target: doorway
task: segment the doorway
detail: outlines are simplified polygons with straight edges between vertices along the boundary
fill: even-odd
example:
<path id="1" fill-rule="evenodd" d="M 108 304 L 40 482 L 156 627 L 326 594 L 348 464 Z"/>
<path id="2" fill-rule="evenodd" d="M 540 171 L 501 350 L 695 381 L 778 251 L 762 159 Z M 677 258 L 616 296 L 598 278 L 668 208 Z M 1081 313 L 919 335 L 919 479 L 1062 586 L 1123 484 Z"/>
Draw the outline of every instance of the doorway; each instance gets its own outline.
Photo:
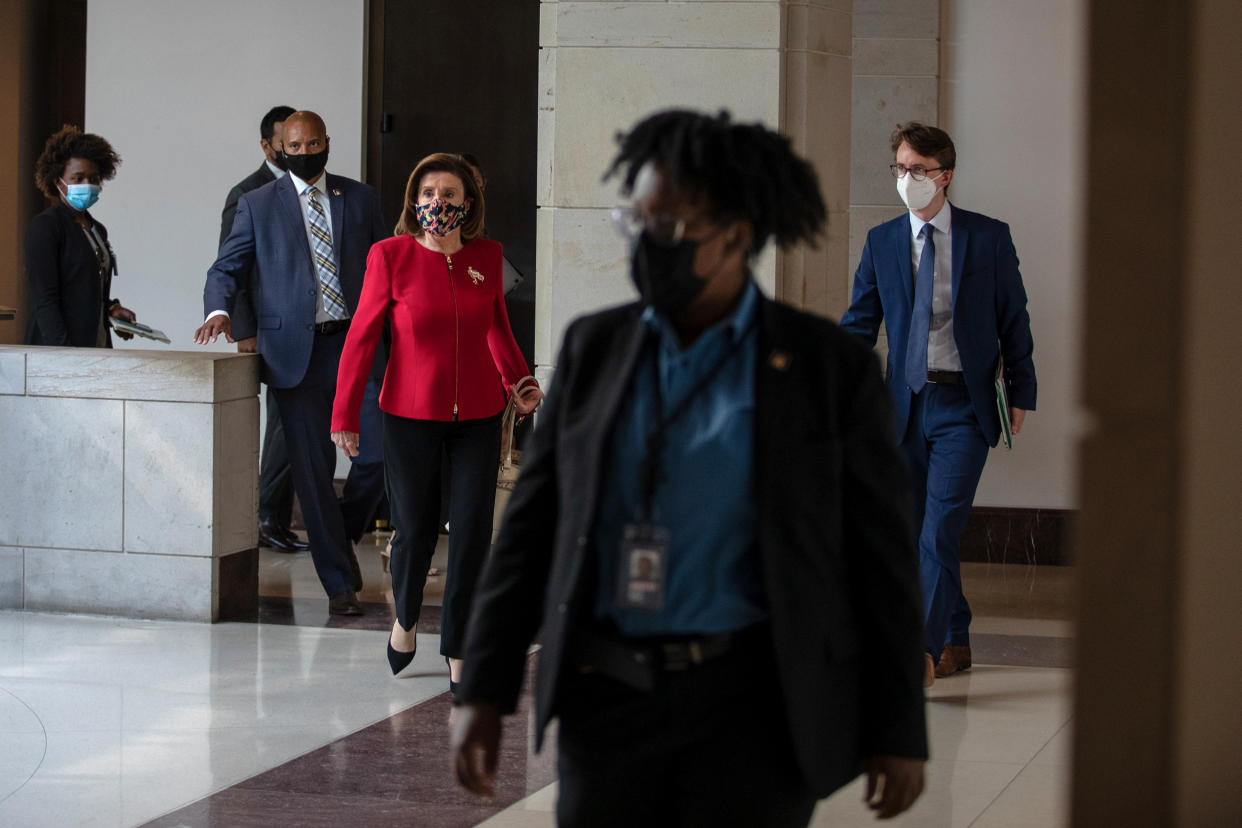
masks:
<path id="1" fill-rule="evenodd" d="M 539 48 L 539 3 L 534 0 L 477 0 L 468 4 L 453 0 L 370 0 L 368 30 L 367 179 L 378 191 L 385 214 L 393 222 L 400 214 L 407 178 L 420 158 L 437 151 L 473 153 L 479 160 L 486 177 L 486 224 L 488 236 L 502 244 L 506 257 L 523 278 L 506 299 L 514 334 L 529 365 L 534 365 L 534 332 L 538 52 Z"/>

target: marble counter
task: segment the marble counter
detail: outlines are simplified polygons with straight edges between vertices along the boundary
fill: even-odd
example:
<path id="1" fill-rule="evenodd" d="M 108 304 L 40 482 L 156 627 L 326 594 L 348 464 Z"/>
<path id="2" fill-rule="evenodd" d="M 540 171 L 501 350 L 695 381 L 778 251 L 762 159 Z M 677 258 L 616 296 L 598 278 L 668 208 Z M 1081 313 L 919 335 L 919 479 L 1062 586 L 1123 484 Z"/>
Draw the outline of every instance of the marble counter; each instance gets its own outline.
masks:
<path id="1" fill-rule="evenodd" d="M 0 427 L 7 436 L 0 480 L 0 608 L 60 611 L 200 621 L 247 616 L 257 601 L 258 358 L 227 353 L 0 346 Z"/>

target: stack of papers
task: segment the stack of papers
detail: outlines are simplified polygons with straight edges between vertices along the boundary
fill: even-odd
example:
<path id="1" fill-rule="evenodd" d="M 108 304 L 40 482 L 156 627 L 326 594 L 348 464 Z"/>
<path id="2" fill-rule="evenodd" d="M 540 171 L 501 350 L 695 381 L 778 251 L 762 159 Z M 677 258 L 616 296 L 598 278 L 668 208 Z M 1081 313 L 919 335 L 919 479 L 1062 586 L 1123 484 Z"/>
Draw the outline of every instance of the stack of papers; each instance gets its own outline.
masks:
<path id="1" fill-rule="evenodd" d="M 170 344 L 171 340 L 161 331 L 136 322 L 129 322 L 114 317 L 110 317 L 110 321 L 114 330 L 131 334 L 145 338 Z"/>
<path id="2" fill-rule="evenodd" d="M 994 381 L 996 401 L 1001 427 L 1001 438 L 1007 450 L 1012 448 L 1012 430 L 1006 384 L 1003 374 L 1003 360 L 998 365 Z"/>

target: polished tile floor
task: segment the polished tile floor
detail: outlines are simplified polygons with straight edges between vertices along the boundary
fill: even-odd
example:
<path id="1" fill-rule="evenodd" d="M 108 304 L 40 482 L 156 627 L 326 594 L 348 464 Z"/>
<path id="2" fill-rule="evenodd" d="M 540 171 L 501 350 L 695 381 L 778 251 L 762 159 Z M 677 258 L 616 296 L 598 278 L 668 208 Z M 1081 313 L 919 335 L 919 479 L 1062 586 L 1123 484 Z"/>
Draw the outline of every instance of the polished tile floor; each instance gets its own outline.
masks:
<path id="1" fill-rule="evenodd" d="M 480 800 L 457 790 L 449 781 L 446 762 L 447 670 L 438 653 L 438 606 L 443 577 L 428 580 L 428 608 L 420 625 L 419 655 L 401 680 L 390 676 L 383 654 L 392 596 L 374 545 L 360 547 L 368 615 L 345 624 L 329 618 L 308 556 L 262 551 L 259 623 L 193 624 L 0 611 L 0 826 L 208 826 L 315 825 L 553 826 L 555 775 L 552 753 L 533 754 L 526 710 L 508 721 L 496 800 Z M 973 627 L 975 666 L 969 673 L 940 681 L 927 693 L 932 750 L 927 791 L 911 812 L 890 824 L 928 826 L 1066 826 L 1070 732 L 1072 568 L 976 564 L 963 567 L 976 615 Z M 815 826 L 871 825 L 858 782 L 819 804 Z"/>

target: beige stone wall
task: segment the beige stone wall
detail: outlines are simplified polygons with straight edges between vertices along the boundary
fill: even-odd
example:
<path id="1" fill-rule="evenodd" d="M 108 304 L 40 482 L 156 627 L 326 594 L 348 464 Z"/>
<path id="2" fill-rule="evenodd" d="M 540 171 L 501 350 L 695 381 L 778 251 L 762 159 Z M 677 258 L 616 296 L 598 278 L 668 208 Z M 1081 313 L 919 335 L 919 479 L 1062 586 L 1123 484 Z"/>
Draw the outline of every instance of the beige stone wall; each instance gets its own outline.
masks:
<path id="1" fill-rule="evenodd" d="M 535 358 L 546 377 L 566 325 L 575 316 L 632 298 L 624 243 L 610 225 L 607 211 L 618 203 L 616 183 L 599 181 L 615 151 L 614 135 L 657 109 L 679 106 L 711 111 L 727 107 L 737 120 L 756 120 L 788 132 L 799 149 L 816 163 L 832 213 L 829 242 L 811 254 L 798 253 L 780 262 L 770 249 L 756 264 L 757 280 L 766 291 L 823 312 L 841 292 L 830 287 L 843 281 L 847 200 L 849 0 L 723 2 L 692 0 L 666 3 L 546 2 L 542 3 L 538 203 L 538 286 Z"/>
<path id="2" fill-rule="evenodd" d="M 850 152 L 850 185 L 848 266 L 842 298 L 829 313 L 838 319 L 848 306 L 853 274 L 861 257 L 868 229 L 905 211 L 887 167 L 893 161 L 888 139 L 897 123 L 914 120 L 939 124 L 939 71 L 940 3 L 936 0 L 855 0 L 853 22 L 852 122 Z M 887 351 L 886 337 L 882 330 L 879 345 L 881 359 Z"/>

